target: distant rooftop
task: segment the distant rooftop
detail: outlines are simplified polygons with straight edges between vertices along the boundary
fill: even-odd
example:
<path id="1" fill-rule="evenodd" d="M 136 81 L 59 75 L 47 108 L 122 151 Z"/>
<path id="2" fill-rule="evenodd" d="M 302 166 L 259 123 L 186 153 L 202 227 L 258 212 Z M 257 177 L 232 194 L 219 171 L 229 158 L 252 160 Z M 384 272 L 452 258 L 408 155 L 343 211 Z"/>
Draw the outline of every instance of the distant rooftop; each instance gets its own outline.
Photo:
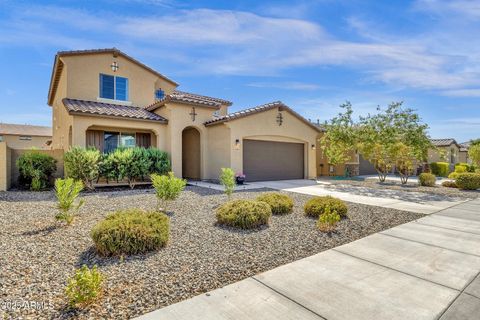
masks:
<path id="1" fill-rule="evenodd" d="M 43 126 L 29 125 L 0 123 L 0 134 L 7 135 L 22 135 L 35 136 L 39 136 L 52 137 L 52 127 Z"/>
<path id="2" fill-rule="evenodd" d="M 455 139 L 451 138 L 445 138 L 441 139 L 430 139 L 430 140 L 434 146 L 439 147 L 449 146 L 452 144 L 458 144 Z"/>

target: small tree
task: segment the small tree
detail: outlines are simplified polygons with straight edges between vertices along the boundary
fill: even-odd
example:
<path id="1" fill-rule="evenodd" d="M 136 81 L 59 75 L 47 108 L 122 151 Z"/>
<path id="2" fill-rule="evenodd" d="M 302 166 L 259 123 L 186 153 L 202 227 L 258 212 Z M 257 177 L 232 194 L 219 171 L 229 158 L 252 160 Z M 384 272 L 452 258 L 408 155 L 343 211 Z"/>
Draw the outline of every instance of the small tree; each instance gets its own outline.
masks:
<path id="1" fill-rule="evenodd" d="M 417 161 L 426 161 L 428 150 L 432 145 L 426 132 L 428 126 L 422 123 L 420 117 L 411 109 L 406 109 L 402 108 L 402 102 L 397 102 L 389 105 L 386 110 L 376 109 L 380 112 L 374 115 L 370 115 L 360 118 L 358 138 L 359 138 L 359 148 L 363 156 L 373 164 L 377 172 L 381 182 L 385 181 L 387 175 L 394 165 L 399 165 L 402 172 L 402 183 L 406 183 L 409 175 L 413 173 L 413 163 Z M 403 152 L 407 152 L 406 156 Z"/>
<path id="2" fill-rule="evenodd" d="M 220 182 L 224 187 L 224 191 L 228 198 L 228 200 L 230 200 L 236 184 L 234 171 L 230 168 L 221 168 L 221 173 L 219 178 Z"/>
<path id="3" fill-rule="evenodd" d="M 98 179 L 99 173 L 99 167 L 101 158 L 101 154 L 97 149 L 91 148 L 72 147 L 70 150 L 65 153 L 64 158 L 64 163 L 66 172 L 68 177 L 78 180 L 82 181 L 85 187 L 90 190 L 94 190 L 93 182 Z"/>
<path id="4" fill-rule="evenodd" d="M 323 152 L 327 159 L 329 164 L 335 166 L 343 164 L 350 159 L 357 143 L 356 128 L 352 119 L 352 112 L 353 114 L 351 103 L 347 101 L 346 103 L 339 106 L 346 111 L 339 113 L 338 116 L 330 120 L 330 122 L 324 124 L 326 132 L 323 135 L 320 140 L 320 144 Z"/>
<path id="5" fill-rule="evenodd" d="M 174 172 L 169 172 L 168 175 L 163 175 L 153 174 L 150 176 L 153 186 L 155 189 L 157 200 L 157 211 L 163 211 L 167 212 L 167 206 L 168 202 L 172 201 L 178 198 L 180 194 L 184 189 L 186 185 L 186 180 L 180 178 L 176 178 L 173 173 Z"/>
<path id="6" fill-rule="evenodd" d="M 60 212 L 54 217 L 58 220 L 65 221 L 69 225 L 71 224 L 77 211 L 84 203 L 83 199 L 78 202 L 78 204 L 75 204 L 75 200 L 76 200 L 79 194 L 83 189 L 83 183 L 80 181 L 76 181 L 71 178 L 66 179 L 55 179 L 55 193 L 58 202 L 57 207 Z"/>
<path id="7" fill-rule="evenodd" d="M 470 159 L 471 159 L 473 163 L 477 168 L 480 167 L 480 144 L 474 144 L 470 146 L 468 150 L 468 155 Z"/>

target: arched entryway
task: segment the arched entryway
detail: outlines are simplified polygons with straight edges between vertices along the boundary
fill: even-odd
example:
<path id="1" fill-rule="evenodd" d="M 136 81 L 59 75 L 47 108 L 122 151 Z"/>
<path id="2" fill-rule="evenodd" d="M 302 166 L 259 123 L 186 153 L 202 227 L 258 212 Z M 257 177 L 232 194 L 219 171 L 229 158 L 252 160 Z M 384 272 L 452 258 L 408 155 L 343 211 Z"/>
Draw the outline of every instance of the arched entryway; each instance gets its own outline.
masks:
<path id="1" fill-rule="evenodd" d="M 186 127 L 182 132 L 182 172 L 183 178 L 196 180 L 200 180 L 201 176 L 201 157 L 200 136 L 200 132 L 196 128 L 190 127 Z"/>

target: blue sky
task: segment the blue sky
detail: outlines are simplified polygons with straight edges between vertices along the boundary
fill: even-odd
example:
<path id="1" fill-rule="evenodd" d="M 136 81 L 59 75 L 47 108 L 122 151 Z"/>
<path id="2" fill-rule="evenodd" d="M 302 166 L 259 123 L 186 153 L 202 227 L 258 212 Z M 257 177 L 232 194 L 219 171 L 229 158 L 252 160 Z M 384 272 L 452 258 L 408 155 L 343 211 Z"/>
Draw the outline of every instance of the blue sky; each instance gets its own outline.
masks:
<path id="1" fill-rule="evenodd" d="M 375 111 L 377 105 L 384 106 L 393 101 L 404 101 L 406 106 L 416 109 L 429 125 L 431 137 L 452 137 L 461 142 L 480 136 L 480 1 L 442 1 L 438 0 L 394 1 L 341 0 L 279 1 L 191 1 L 160 0 L 9 1 L 0 0 L 0 121 L 50 125 L 51 111 L 46 102 L 54 54 L 62 50 L 117 47 L 178 82 L 182 90 L 225 98 L 233 101 L 232 111 L 280 99 L 308 118 L 323 121 L 338 113 L 340 103 L 350 100 L 357 115 Z"/>

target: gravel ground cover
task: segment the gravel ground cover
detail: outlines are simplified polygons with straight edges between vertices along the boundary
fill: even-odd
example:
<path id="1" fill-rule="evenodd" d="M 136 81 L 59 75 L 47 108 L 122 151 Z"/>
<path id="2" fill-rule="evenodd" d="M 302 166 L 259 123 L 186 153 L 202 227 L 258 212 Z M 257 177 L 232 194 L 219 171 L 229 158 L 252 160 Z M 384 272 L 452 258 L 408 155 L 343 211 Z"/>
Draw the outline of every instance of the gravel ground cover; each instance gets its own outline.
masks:
<path id="1" fill-rule="evenodd" d="M 336 180 L 330 179 L 325 181 L 332 182 L 332 189 L 336 186 L 354 186 L 378 189 L 383 189 L 396 190 L 410 192 L 416 192 L 427 193 L 431 195 L 436 195 L 447 196 L 455 198 L 471 199 L 480 197 L 480 190 L 473 191 L 471 190 L 461 190 L 457 188 L 449 188 L 438 185 L 431 187 L 420 186 L 415 182 L 409 182 L 405 185 L 403 185 L 398 181 L 392 181 L 380 182 L 376 179 L 367 179 L 363 181 L 355 180 Z"/>
<path id="2" fill-rule="evenodd" d="M 137 316 L 276 267 L 365 236 L 418 218 L 423 215 L 402 211 L 349 203 L 349 219 L 340 221 L 336 232 L 330 236 L 315 229 L 316 220 L 303 215 L 303 206 L 310 197 L 302 194 L 288 193 L 295 201 L 294 211 L 291 215 L 273 216 L 268 227 L 247 231 L 241 231 L 216 225 L 214 209 L 226 200 L 226 196 L 217 191 L 189 186 L 170 207 L 171 229 L 170 241 L 166 247 L 155 253 L 124 258 L 103 258 L 96 255 L 89 233 L 93 226 L 112 210 L 137 207 L 149 210 L 155 208 L 155 198 L 152 189 L 130 190 L 82 194 L 87 201 L 71 227 L 65 227 L 55 222 L 54 196 L 52 192 L 0 192 L 0 304 L 0 318 L 47 319 L 125 319 Z M 97 265 L 106 278 L 104 294 L 97 303 L 84 310 L 69 310 L 64 294 L 66 279 L 82 264 Z M 15 310 L 5 311 L 7 303 L 32 301 L 42 304 L 38 309 L 27 309 L 19 307 Z M 251 199 L 268 190 L 254 190 L 234 193 L 233 199 L 247 198 Z"/>

